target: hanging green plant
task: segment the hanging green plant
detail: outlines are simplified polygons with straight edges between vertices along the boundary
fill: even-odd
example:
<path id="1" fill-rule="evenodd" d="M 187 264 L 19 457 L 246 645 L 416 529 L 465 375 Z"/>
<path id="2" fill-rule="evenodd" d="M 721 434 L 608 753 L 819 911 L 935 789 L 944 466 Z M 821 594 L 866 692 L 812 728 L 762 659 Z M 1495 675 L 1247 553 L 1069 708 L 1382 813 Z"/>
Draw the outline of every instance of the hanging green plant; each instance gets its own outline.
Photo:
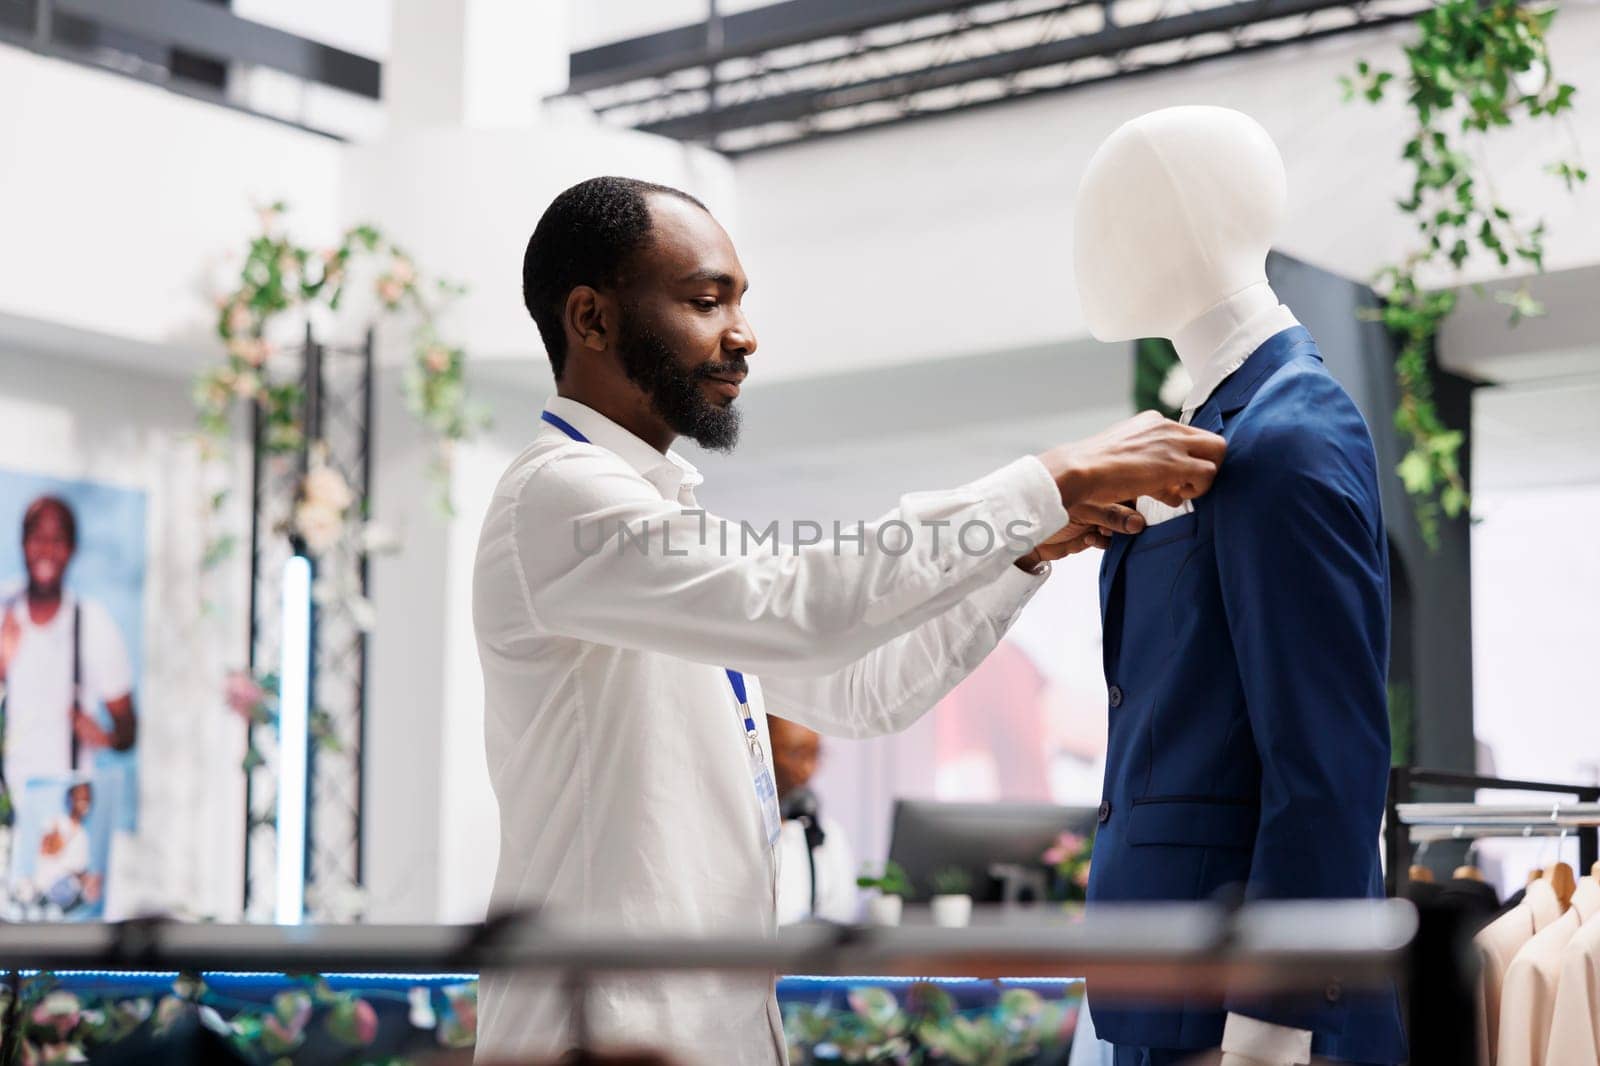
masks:
<path id="1" fill-rule="evenodd" d="M 319 251 L 296 244 L 279 225 L 286 206 L 280 202 L 258 210 L 261 232 L 251 239 L 236 288 L 217 299 L 217 334 L 226 350 L 222 362 L 199 375 L 194 395 L 201 430 L 212 454 L 221 453 L 231 432 L 234 406 L 241 401 L 258 405 L 264 422 L 263 446 L 269 454 L 297 453 L 306 444 L 302 422 L 303 391 L 296 366 L 276 368 L 274 348 L 267 338 L 272 321 L 285 313 L 320 306 L 339 311 L 353 265 L 364 258 L 380 265 L 374 291 L 382 314 L 408 319 L 412 326 L 412 358 L 402 381 L 408 409 L 437 436 L 438 446 L 432 469 L 441 486 L 440 504 L 449 513 L 448 476 L 452 447 L 487 422 L 483 414 L 468 404 L 464 382 L 465 352 L 444 340 L 436 324 L 447 304 L 466 290 L 453 282 L 424 280 L 409 255 L 369 224 L 348 229 L 336 245 Z M 339 505 L 312 509 L 318 513 L 297 515 L 298 532 L 316 549 L 334 543 L 361 514 L 347 488 L 327 484 L 335 475 L 314 462 L 307 487 L 319 491 L 302 494 L 319 500 L 335 496 Z M 212 506 L 218 510 L 227 498 L 219 493 Z"/>
<path id="2" fill-rule="evenodd" d="M 1487 253 L 1504 268 L 1520 262 L 1543 271 L 1545 226 L 1518 217 L 1497 198 L 1484 166 L 1468 151 L 1490 133 L 1523 119 L 1555 118 L 1571 111 L 1576 89 L 1555 79 L 1546 38 L 1557 9 L 1522 5 L 1513 0 L 1444 0 L 1417 17 L 1418 39 L 1403 49 L 1408 66 L 1403 77 L 1360 61 L 1355 76 L 1340 78 L 1347 98 L 1379 102 L 1400 82 L 1416 126 L 1401 155 L 1413 170 L 1411 193 L 1397 204 L 1418 230 L 1418 246 L 1400 261 L 1381 268 L 1376 281 L 1385 304 L 1377 315 L 1397 341 L 1396 374 L 1400 395 L 1395 424 L 1411 443 L 1397 470 L 1413 501 L 1423 539 L 1436 548 L 1441 515 L 1453 519 L 1467 513 L 1471 500 L 1458 462 L 1463 433 L 1444 424 L 1433 400 L 1434 342 L 1442 323 L 1455 308 L 1455 293 L 1430 289 L 1421 278 L 1445 267 L 1458 271 L 1473 254 Z M 1512 323 L 1543 311 L 1525 286 L 1497 297 L 1509 306 Z M 1589 178 L 1573 146 L 1574 159 L 1554 161 L 1545 168 L 1570 190 Z"/>

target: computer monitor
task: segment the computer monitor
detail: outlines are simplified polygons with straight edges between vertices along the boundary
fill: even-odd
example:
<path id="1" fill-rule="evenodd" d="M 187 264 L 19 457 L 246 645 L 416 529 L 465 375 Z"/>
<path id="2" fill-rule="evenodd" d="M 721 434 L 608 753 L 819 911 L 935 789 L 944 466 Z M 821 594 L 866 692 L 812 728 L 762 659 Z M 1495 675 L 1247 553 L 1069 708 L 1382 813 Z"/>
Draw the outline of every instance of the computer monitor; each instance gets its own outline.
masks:
<path id="1" fill-rule="evenodd" d="M 1088 837 L 1097 825 L 1097 808 L 1043 804 L 967 803 L 897 800 L 894 809 L 889 858 L 904 869 L 919 900 L 934 895 L 934 874 L 956 867 L 967 873 L 975 902 L 996 902 L 1002 900 L 1003 880 L 991 873 L 996 864 L 1009 864 L 1031 870 L 1044 870 L 1042 855 L 1063 832 L 1070 831 Z"/>

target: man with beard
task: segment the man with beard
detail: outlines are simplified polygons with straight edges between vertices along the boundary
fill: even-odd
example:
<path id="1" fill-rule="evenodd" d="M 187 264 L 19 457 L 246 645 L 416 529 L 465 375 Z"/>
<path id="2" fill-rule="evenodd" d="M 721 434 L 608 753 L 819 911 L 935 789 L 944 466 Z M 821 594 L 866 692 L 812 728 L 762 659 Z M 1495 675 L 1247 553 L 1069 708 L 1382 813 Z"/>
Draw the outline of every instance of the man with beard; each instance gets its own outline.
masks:
<path id="1" fill-rule="evenodd" d="M 495 907 L 540 909 L 544 920 L 580 931 L 646 936 L 770 935 L 775 930 L 775 852 L 780 826 L 763 699 L 820 733 L 866 738 L 906 728 L 979 664 L 1047 576 L 1049 560 L 1107 542 L 1111 529 L 1136 532 L 1143 522 L 1119 502 L 1147 494 L 1175 503 L 1208 490 L 1225 447 L 1220 438 L 1146 413 L 1090 439 L 1022 458 L 964 487 L 906 495 L 895 510 L 819 544 L 780 546 L 774 533 L 706 515 L 693 496 L 702 476 L 669 447 L 682 434 L 711 449 L 731 450 L 740 428 L 736 399 L 758 343 L 741 307 L 746 275 L 729 238 L 700 202 L 680 191 L 623 178 L 593 178 L 560 194 L 541 217 L 524 255 L 524 297 L 551 361 L 558 390 L 541 415 L 545 424 L 501 479 L 483 523 L 474 575 L 474 622 L 484 681 L 488 765 L 502 820 Z M 563 1050 L 586 1032 L 598 1044 L 657 1047 L 720 1066 L 773 1066 L 787 1055 L 771 978 L 716 974 L 611 976 L 590 985 L 580 1019 L 560 983 L 489 973 L 483 978 L 478 1054 L 511 1058 Z"/>

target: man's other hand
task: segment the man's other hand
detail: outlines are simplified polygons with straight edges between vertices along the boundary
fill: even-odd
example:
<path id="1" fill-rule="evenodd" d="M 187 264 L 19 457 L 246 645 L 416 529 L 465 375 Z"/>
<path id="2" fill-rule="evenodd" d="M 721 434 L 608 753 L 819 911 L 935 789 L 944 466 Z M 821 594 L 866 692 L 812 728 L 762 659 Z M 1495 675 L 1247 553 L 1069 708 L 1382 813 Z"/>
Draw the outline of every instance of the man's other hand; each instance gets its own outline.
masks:
<path id="1" fill-rule="evenodd" d="M 1119 504 L 1102 505 L 1085 503 L 1073 507 L 1068 524 L 1042 542 L 1029 554 L 1017 560 L 1017 565 L 1025 570 L 1036 570 L 1042 563 L 1052 561 L 1090 549 L 1103 549 L 1109 546 L 1111 537 L 1116 533 L 1137 534 L 1145 528 L 1146 521 L 1135 509 Z"/>
<path id="2" fill-rule="evenodd" d="M 1061 490 L 1062 501 L 1075 520 L 1084 504 L 1107 504 L 1149 496 L 1175 507 L 1210 490 L 1227 446 L 1218 435 L 1173 421 L 1149 410 L 1082 441 L 1061 445 L 1039 456 Z"/>

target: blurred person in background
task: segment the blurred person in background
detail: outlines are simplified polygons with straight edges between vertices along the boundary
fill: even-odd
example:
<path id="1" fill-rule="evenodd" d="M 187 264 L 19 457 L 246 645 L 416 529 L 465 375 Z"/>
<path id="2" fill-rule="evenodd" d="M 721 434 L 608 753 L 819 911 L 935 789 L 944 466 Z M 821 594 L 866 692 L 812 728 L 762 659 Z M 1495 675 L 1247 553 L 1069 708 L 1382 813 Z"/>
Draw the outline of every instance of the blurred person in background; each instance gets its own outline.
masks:
<path id="1" fill-rule="evenodd" d="M 818 733 L 802 725 L 768 714 L 773 763 L 783 822 L 778 848 L 779 871 L 777 917 L 780 926 L 815 918 L 847 924 L 856 921 L 859 905 L 853 852 L 840 824 L 821 813 L 818 799 L 809 784 L 820 763 L 823 741 Z"/>

